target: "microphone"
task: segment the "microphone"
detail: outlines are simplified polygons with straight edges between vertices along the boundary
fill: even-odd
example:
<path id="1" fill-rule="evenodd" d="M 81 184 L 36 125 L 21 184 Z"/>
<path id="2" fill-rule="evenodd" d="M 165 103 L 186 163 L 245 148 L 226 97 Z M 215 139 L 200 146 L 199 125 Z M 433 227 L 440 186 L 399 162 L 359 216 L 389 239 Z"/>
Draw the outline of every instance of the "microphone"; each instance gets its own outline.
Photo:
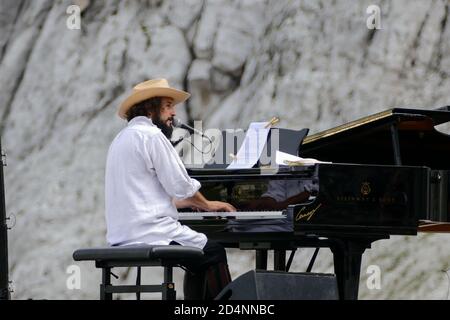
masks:
<path id="1" fill-rule="evenodd" d="M 181 128 L 186 130 L 192 134 L 197 134 L 205 138 L 209 141 L 210 151 L 207 152 L 207 153 L 211 151 L 212 145 L 213 144 L 211 139 L 202 132 L 182 122 L 178 119 L 174 117 L 172 117 L 172 123 L 173 127 Z M 184 137 L 182 137 L 178 140 L 173 142 L 172 143 L 174 147 L 184 139 Z M 198 149 L 195 145 L 190 142 L 192 146 L 203 154 L 206 154 L 203 151 Z"/>
<path id="2" fill-rule="evenodd" d="M 174 117 L 172 119 L 172 123 L 174 127 L 176 127 L 184 129 L 188 131 L 192 134 L 196 133 L 197 134 L 204 137 L 207 137 L 200 131 L 182 122 L 178 119 Z"/>

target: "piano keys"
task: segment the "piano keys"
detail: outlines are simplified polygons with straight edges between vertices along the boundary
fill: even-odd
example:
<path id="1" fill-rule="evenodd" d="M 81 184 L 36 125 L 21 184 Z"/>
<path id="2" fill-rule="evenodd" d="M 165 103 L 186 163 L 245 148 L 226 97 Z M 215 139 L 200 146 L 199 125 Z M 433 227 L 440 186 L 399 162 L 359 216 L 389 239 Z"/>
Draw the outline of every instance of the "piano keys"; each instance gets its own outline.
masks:
<path id="1" fill-rule="evenodd" d="M 236 212 L 180 212 L 179 215 L 179 220 L 184 220 L 188 221 L 193 220 L 205 220 L 209 219 L 224 220 L 251 220 L 258 219 L 262 220 L 267 219 L 285 219 L 286 217 L 283 211 L 238 211 Z"/>
<path id="2" fill-rule="evenodd" d="M 254 205 L 271 190 L 274 185 L 285 182 L 289 183 L 294 188 L 302 188 L 302 181 L 310 181 L 314 173 L 310 167 L 288 167 L 271 170 L 258 168 L 239 170 L 207 169 L 192 169 L 188 170 L 191 176 L 200 181 L 202 185 L 200 191 L 209 199 L 228 202 L 237 208 L 237 212 L 226 212 L 218 213 L 217 216 L 223 219 L 212 219 L 216 214 L 201 212 L 180 212 L 180 221 L 198 231 L 207 233 L 213 239 L 222 240 L 223 232 L 218 235 L 217 230 L 231 232 L 244 229 L 248 232 L 293 232 L 292 217 L 287 215 L 286 206 L 281 208 L 259 208 Z"/>

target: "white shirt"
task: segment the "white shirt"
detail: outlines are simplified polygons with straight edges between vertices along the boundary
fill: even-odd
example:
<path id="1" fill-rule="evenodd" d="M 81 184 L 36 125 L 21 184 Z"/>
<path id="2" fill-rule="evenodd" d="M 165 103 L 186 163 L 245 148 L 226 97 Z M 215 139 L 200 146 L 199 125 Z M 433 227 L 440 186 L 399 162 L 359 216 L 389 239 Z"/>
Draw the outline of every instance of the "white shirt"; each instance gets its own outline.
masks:
<path id="1" fill-rule="evenodd" d="M 189 246 L 203 248 L 207 241 L 206 236 L 180 224 L 178 220 L 178 213 L 172 198 L 183 199 L 193 196 L 200 187 L 200 183 L 196 180 L 189 177 L 183 164 L 177 153 L 169 141 L 148 117 L 141 116 L 133 118 L 123 130 L 115 137 L 108 151 L 105 180 L 105 202 L 107 230 L 107 240 L 110 245 L 125 245 L 143 243 L 155 245 L 166 245 L 173 241 Z"/>

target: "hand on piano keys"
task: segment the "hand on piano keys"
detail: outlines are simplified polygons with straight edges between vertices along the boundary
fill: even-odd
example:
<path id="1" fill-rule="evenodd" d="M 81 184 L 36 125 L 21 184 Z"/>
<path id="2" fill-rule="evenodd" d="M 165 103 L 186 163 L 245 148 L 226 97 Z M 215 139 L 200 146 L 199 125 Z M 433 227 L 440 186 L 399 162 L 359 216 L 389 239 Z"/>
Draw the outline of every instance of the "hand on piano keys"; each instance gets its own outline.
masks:
<path id="1" fill-rule="evenodd" d="M 184 199 L 173 199 L 173 202 L 177 209 L 190 208 L 194 211 L 199 211 L 199 210 L 211 212 L 233 212 L 237 209 L 232 205 L 226 202 L 220 201 L 210 201 L 205 198 L 200 192 L 196 192 L 192 197 Z"/>
<path id="2" fill-rule="evenodd" d="M 236 210 L 236 208 L 232 205 L 226 202 L 218 201 L 207 201 L 207 204 L 206 211 L 211 212 L 235 212 Z"/>

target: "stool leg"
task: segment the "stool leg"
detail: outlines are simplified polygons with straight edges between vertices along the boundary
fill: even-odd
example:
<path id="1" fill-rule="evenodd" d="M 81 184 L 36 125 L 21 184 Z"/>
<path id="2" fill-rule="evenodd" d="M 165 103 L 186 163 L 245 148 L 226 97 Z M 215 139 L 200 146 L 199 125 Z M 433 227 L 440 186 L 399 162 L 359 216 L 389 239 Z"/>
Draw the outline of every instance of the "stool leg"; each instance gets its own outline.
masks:
<path id="1" fill-rule="evenodd" d="M 274 270 L 279 271 L 285 271 L 286 269 L 286 251 L 284 250 L 274 250 Z"/>
<path id="2" fill-rule="evenodd" d="M 173 267 L 171 266 L 165 266 L 164 269 L 164 282 L 162 285 L 162 300 L 176 300 L 176 292 L 174 286 L 172 275 L 173 275 Z"/>
<path id="3" fill-rule="evenodd" d="M 140 288 L 141 282 L 141 267 L 137 267 L 137 271 L 136 286 L 139 286 Z M 141 296 L 140 292 L 136 292 L 136 298 L 137 300 L 141 300 Z"/>
<path id="4" fill-rule="evenodd" d="M 111 268 L 102 268 L 102 283 L 100 286 L 100 300 L 112 300 L 112 293 L 107 293 L 105 289 L 111 285 Z"/>
<path id="5" fill-rule="evenodd" d="M 257 250 L 256 251 L 256 255 L 255 259 L 256 265 L 256 269 L 265 270 L 267 270 L 267 267 L 268 253 L 267 249 L 259 249 Z"/>

